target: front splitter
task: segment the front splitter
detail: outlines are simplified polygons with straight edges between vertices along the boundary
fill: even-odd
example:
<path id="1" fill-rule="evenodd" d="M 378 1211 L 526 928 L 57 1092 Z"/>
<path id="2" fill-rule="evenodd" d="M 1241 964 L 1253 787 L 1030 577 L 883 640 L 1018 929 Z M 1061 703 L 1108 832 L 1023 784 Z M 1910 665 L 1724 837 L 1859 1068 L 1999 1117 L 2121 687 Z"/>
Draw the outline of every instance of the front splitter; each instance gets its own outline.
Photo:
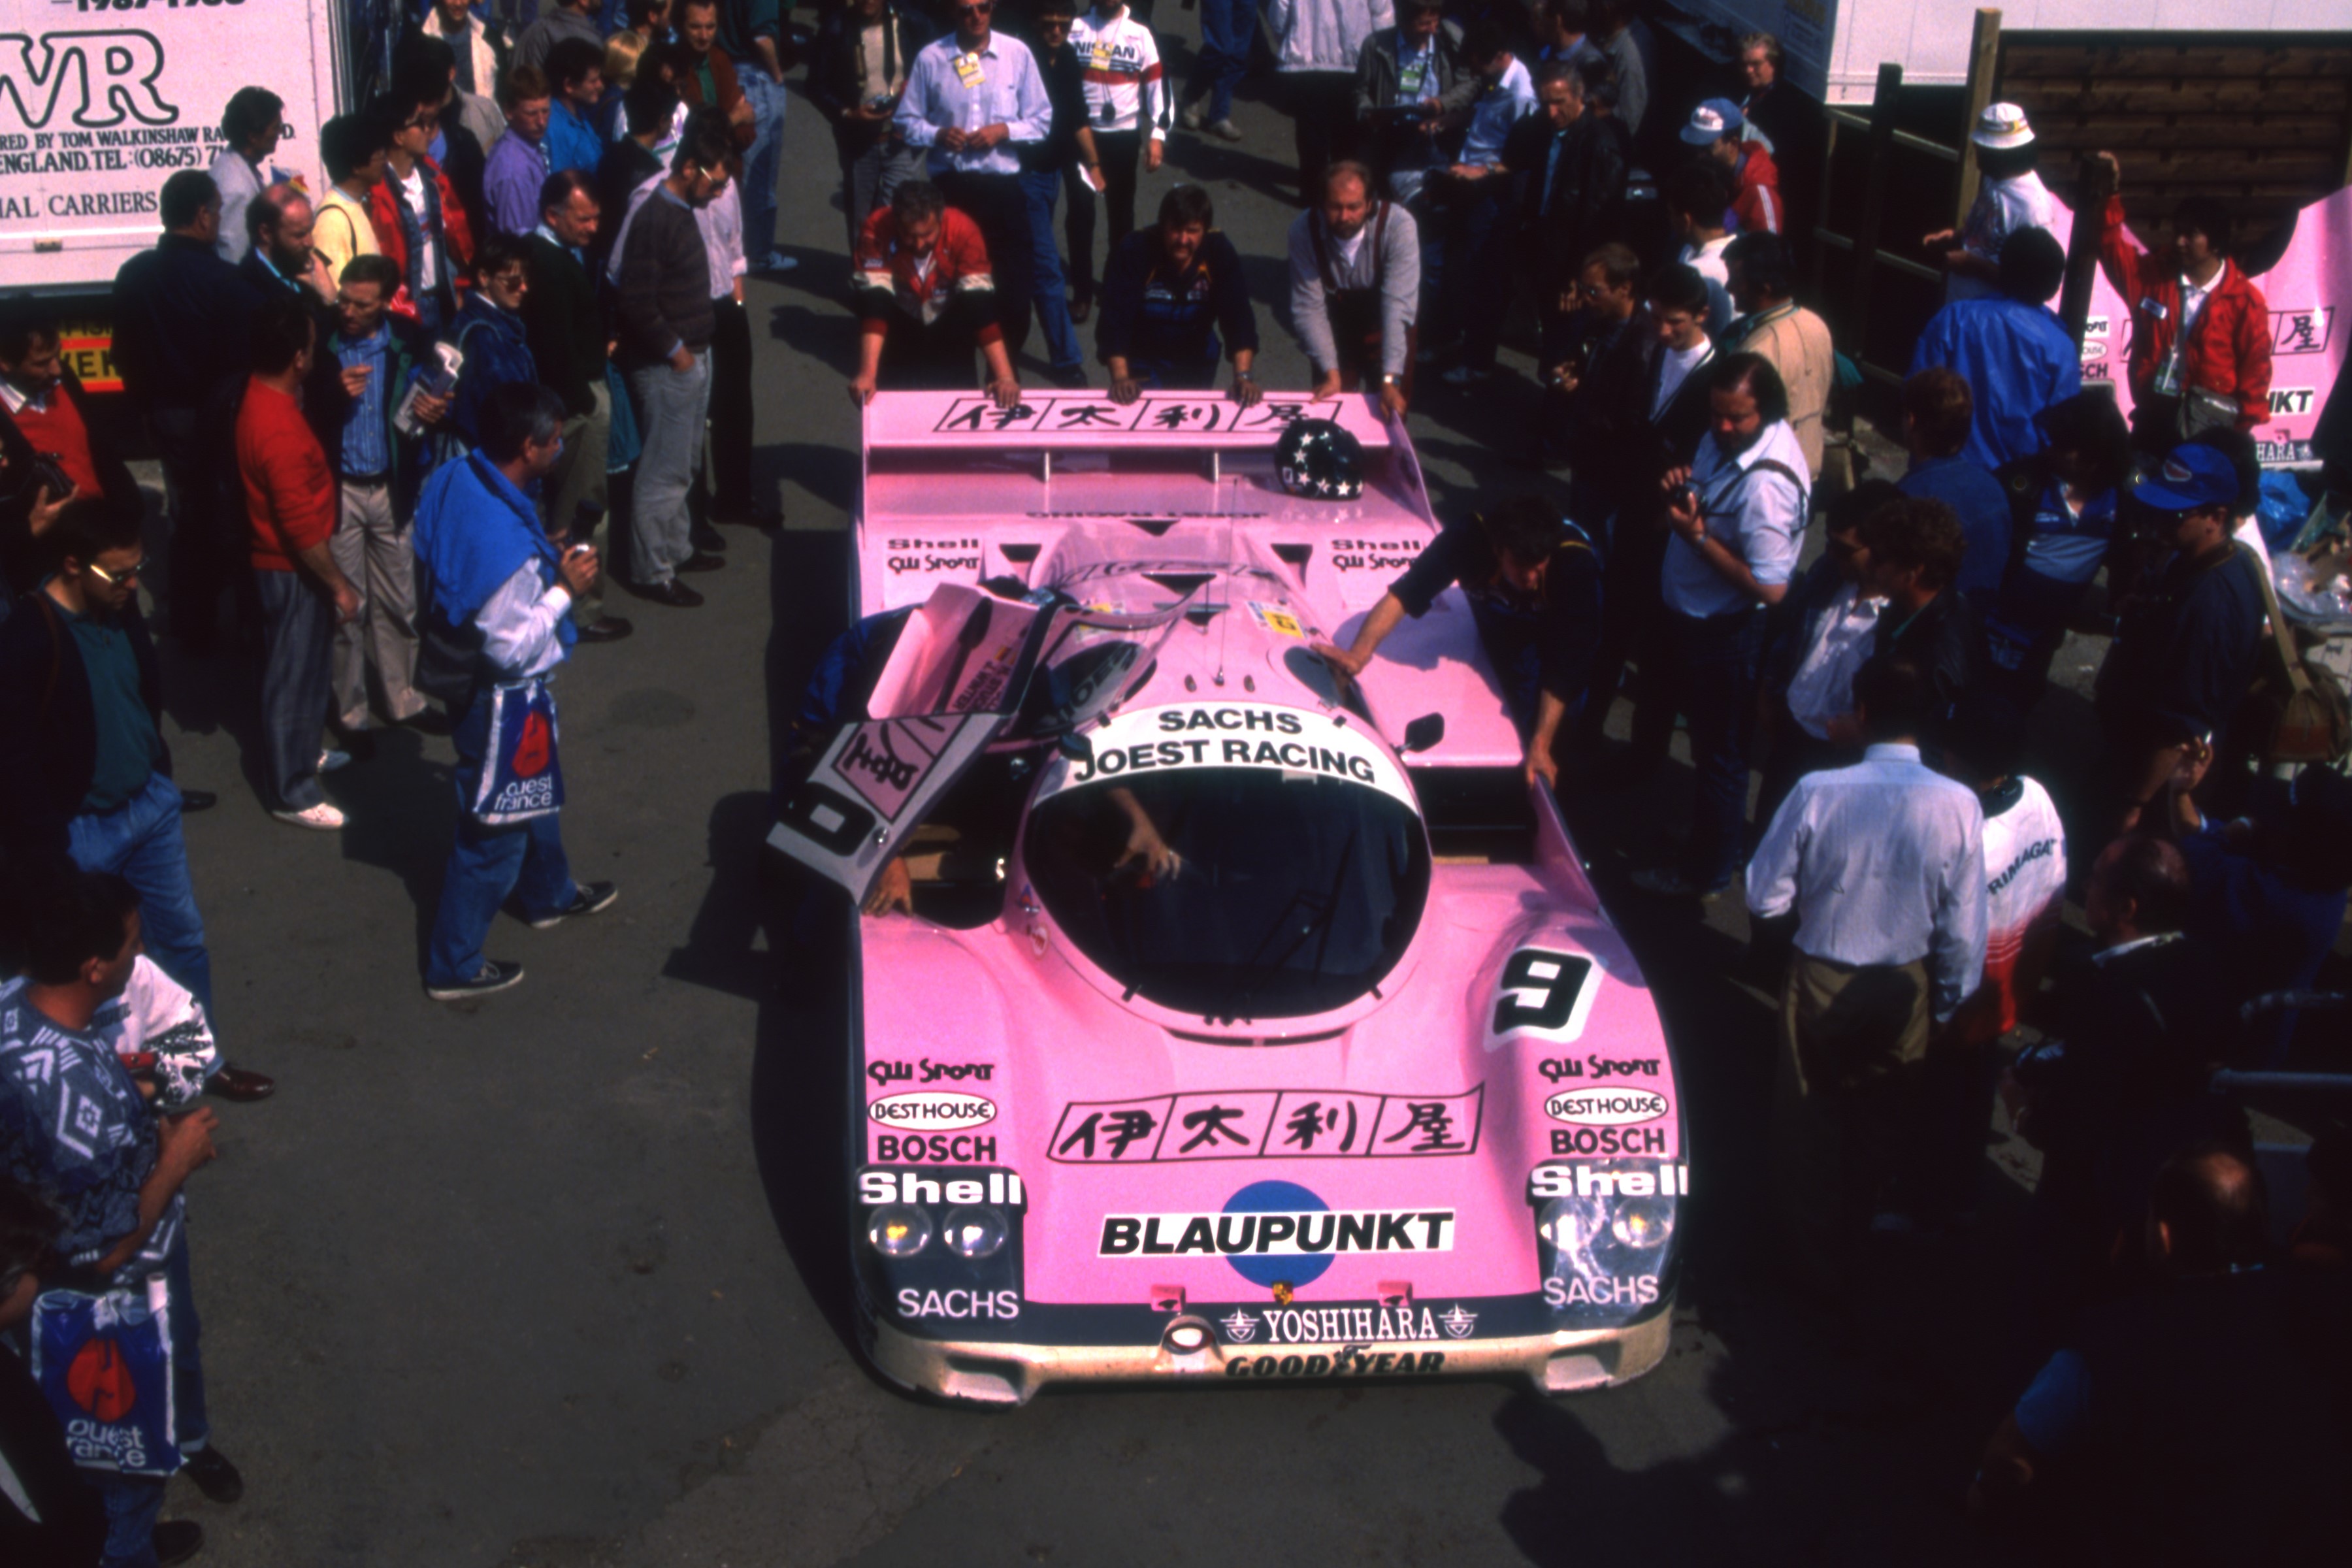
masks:
<path id="1" fill-rule="evenodd" d="M 1664 1358 L 1671 1334 L 1670 1314 L 1663 1310 L 1641 1322 L 1622 1328 L 1439 1342 L 1297 1344 L 1276 1347 L 1216 1343 L 1188 1353 L 1156 1345 L 1047 1346 L 919 1339 L 877 1319 L 868 1322 L 869 1352 L 878 1370 L 903 1386 L 955 1400 L 998 1405 L 1023 1405 L 1048 1384 L 1066 1382 L 1307 1382 L 1371 1377 L 1519 1376 L 1544 1392 L 1563 1393 L 1615 1386 L 1643 1376 Z"/>

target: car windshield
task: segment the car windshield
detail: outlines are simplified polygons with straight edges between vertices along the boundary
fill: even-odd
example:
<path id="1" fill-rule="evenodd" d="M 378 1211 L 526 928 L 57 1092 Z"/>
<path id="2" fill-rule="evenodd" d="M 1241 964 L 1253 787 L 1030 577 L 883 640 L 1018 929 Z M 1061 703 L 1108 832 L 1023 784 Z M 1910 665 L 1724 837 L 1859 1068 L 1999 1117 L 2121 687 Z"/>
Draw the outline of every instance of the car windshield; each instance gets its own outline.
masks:
<path id="1" fill-rule="evenodd" d="M 1430 874 L 1426 841 L 1416 815 L 1405 800 L 1340 772 L 1210 765 L 1095 780 L 1044 795 L 1031 815 L 1024 847 L 1025 867 L 1046 910 L 1079 951 L 1136 996 L 1213 1021 L 1305 1016 L 1351 1004 L 1394 967 L 1423 914 Z"/>

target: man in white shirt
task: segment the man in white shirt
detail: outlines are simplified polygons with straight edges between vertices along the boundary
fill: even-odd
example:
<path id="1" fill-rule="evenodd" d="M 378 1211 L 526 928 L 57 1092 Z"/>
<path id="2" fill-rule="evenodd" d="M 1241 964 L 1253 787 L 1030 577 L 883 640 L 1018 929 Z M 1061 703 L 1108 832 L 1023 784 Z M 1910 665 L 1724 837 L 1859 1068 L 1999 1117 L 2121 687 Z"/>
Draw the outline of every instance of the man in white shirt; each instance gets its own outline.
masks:
<path id="1" fill-rule="evenodd" d="M 1097 0 L 1094 9 L 1074 19 L 1068 41 L 1085 73 L 1085 97 L 1088 123 L 1097 153 L 1108 229 L 1107 260 L 1134 229 L 1139 162 L 1146 173 L 1160 169 L 1172 109 L 1157 41 L 1150 26 L 1133 18 L 1121 0 Z M 1093 270 L 1091 215 L 1083 226 L 1087 255 L 1072 257 L 1073 267 L 1091 277 Z"/>
<path id="2" fill-rule="evenodd" d="M 601 573 L 593 545 L 576 542 L 559 554 L 525 490 L 552 471 L 560 455 L 565 408 L 561 396 L 536 383 L 515 382 L 494 388 L 483 404 L 478 447 L 436 471 L 420 496 L 414 536 L 418 560 L 432 585 L 428 647 L 473 644 L 473 659 L 456 678 L 466 689 L 450 699 L 461 793 L 470 802 L 483 769 L 495 766 L 489 728 L 493 686 L 548 677 L 564 661 L 576 635 L 571 612 L 573 597 L 593 588 Z M 434 1000 L 465 1000 L 508 989 L 524 978 L 521 964 L 486 958 L 480 947 L 499 908 L 512 893 L 535 929 L 609 909 L 618 897 L 613 882 L 574 883 L 562 847 L 560 810 L 495 826 L 462 810 L 428 947 L 425 990 Z M 540 745 L 539 766 L 551 767 L 551 733 Z"/>
<path id="3" fill-rule="evenodd" d="M 284 102 L 278 96 L 260 87 L 245 87 L 234 93 L 224 111 L 221 132 L 225 144 L 208 169 L 221 195 L 221 222 L 215 249 L 222 258 L 234 264 L 242 260 L 251 243 L 246 222 L 246 210 L 252 198 L 268 186 L 289 177 L 276 169 L 264 170 L 282 138 Z"/>
<path id="4" fill-rule="evenodd" d="M 1464 339 L 1464 359 L 1444 377 L 1452 384 L 1465 384 L 1490 374 L 1505 315 L 1510 301 L 1510 182 L 1501 165 L 1503 142 L 1514 125 L 1536 111 L 1538 102 L 1531 74 L 1510 48 L 1498 25 L 1484 18 L 1473 23 L 1465 33 L 1462 55 L 1480 81 L 1466 131 L 1453 164 L 1431 177 L 1446 199 L 1431 213 L 1432 226 L 1444 230 L 1428 250 L 1438 265 L 1425 268 L 1424 292 L 1430 301 L 1431 331 L 1424 334 L 1424 347 L 1443 348 L 1458 334 Z"/>
<path id="5" fill-rule="evenodd" d="M 1743 840 L 1754 696 L 1764 632 L 1764 608 L 1782 599 L 1794 571 L 1808 512 L 1809 487 L 1802 452 L 1788 422 L 1788 393 L 1770 363 L 1756 353 L 1719 357 L 1709 371 L 1710 425 L 1691 467 L 1669 469 L 1662 483 L 1670 530 L 1659 580 L 1664 612 L 1661 655 L 1664 710 L 1686 716 L 1697 788 L 1686 864 L 1637 871 L 1633 881 L 1644 890 L 1666 896 L 1711 896 L 1727 889 L 1738 868 Z"/>
<path id="6" fill-rule="evenodd" d="M 1009 354 L 1016 356 L 1028 333 L 1033 289 L 1032 237 L 1027 200 L 1020 183 L 1016 144 L 1042 142 L 1051 128 L 1052 104 L 1034 56 L 1021 41 L 991 30 L 997 0 L 956 0 L 954 31 L 927 45 L 915 58 L 893 121 L 908 146 L 927 149 L 927 174 L 952 206 L 969 216 L 982 231 L 992 272 L 999 319 Z"/>
<path id="7" fill-rule="evenodd" d="M 1982 984 L 1959 1010 L 1929 1058 L 1928 1201 L 1945 1212 L 1964 1213 L 1976 1206 L 2002 1037 L 2017 1026 L 2020 1003 L 2039 992 L 2062 921 L 2067 873 L 2066 835 L 2054 802 L 2041 783 L 2021 773 L 2023 716 L 2012 702 L 1992 693 L 1970 692 L 1944 728 L 1942 771 L 1975 790 L 1984 816 L 1983 854 L 1987 892 L 1987 933 Z"/>
<path id="8" fill-rule="evenodd" d="M 1728 189 L 1718 164 L 1695 161 L 1675 171 L 1662 184 L 1661 195 L 1679 246 L 1678 261 L 1697 272 L 1707 283 L 1708 305 L 1705 324 L 1710 338 L 1719 339 L 1735 315 L 1725 254 L 1735 237 L 1725 228 L 1725 214 L 1728 205 Z"/>
<path id="9" fill-rule="evenodd" d="M 1946 301 L 1995 297 L 1999 292 L 1999 261 L 2008 237 L 2031 226 L 2046 230 L 2064 247 L 2066 236 L 2059 232 L 2057 205 L 2034 169 L 2036 138 L 2022 110 L 2011 103 L 1994 103 L 1983 110 L 1971 134 L 1981 178 L 1979 193 L 1961 228 L 1928 234 L 1921 241 L 1948 272 Z"/>
<path id="10" fill-rule="evenodd" d="M 1917 1200 L 1931 1022 L 1943 1026 L 1978 985 L 1984 963 L 1988 913 L 1981 809 L 1974 791 L 1926 767 L 1916 740 L 1932 697 L 1923 673 L 1899 659 L 1870 662 L 1855 679 L 1857 709 L 1867 748 L 1859 765 L 1805 775 L 1775 815 L 1749 867 L 1748 910 L 1762 920 L 1797 911 L 1796 948 L 1783 991 L 1783 1050 L 1773 1093 L 1775 1179 L 1785 1221 L 1801 1258 L 1826 1284 L 1840 1280 L 1865 1228 L 1905 1229 L 1904 1210 Z"/>

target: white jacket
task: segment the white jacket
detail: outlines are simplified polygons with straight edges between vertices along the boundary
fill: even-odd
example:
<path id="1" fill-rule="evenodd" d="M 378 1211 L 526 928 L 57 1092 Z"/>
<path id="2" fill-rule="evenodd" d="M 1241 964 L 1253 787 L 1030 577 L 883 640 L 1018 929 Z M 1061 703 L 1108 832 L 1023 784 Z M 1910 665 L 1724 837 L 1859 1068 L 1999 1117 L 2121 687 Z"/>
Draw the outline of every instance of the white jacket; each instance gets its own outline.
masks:
<path id="1" fill-rule="evenodd" d="M 1375 32 L 1396 25 L 1392 0 L 1265 0 L 1264 16 L 1275 42 L 1279 71 L 1286 72 L 1311 71 L 1354 72 L 1364 44 Z"/>
<path id="2" fill-rule="evenodd" d="M 488 36 L 487 24 L 478 16 L 470 16 L 464 39 L 447 38 L 444 31 L 438 6 L 428 8 L 419 30 L 428 36 L 446 38 L 453 50 L 466 50 L 470 57 L 475 95 L 496 101 L 499 68 Z"/>

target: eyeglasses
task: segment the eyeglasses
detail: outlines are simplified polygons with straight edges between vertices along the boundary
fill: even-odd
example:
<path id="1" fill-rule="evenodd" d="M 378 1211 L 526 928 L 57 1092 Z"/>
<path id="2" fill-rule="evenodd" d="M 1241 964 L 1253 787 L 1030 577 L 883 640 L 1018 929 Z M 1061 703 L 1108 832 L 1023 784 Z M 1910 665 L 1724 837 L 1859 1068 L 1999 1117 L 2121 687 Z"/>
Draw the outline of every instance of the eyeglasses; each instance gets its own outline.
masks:
<path id="1" fill-rule="evenodd" d="M 107 584 L 119 586 L 135 582 L 148 568 L 149 563 L 143 556 L 140 561 L 118 572 L 110 572 L 92 561 L 85 563 L 87 570 Z"/>
<path id="2" fill-rule="evenodd" d="M 958 15 L 985 15 L 992 12 L 994 8 L 994 0 L 975 0 L 975 3 L 960 4 L 956 8 Z"/>

